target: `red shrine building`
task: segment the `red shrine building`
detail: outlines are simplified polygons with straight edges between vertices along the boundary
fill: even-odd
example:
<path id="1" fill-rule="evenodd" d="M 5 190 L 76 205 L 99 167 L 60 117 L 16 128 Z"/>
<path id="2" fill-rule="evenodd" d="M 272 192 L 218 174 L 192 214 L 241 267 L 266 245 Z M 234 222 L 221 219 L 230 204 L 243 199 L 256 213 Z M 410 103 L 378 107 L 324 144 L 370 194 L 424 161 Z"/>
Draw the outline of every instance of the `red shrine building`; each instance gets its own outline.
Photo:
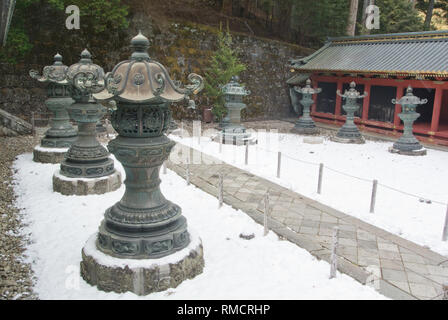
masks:
<path id="1" fill-rule="evenodd" d="M 322 92 L 314 97 L 315 103 L 312 107 L 311 115 L 315 121 L 341 125 L 346 121 L 342 107 L 343 101 L 336 93 L 337 89 L 344 93 L 352 80 L 356 82 L 358 91 L 368 93 L 368 97 L 358 101 L 362 107 L 356 114 L 355 122 L 361 130 L 373 131 L 385 134 L 398 135 L 404 128 L 398 115 L 401 111 L 401 105 L 392 105 L 392 99 L 400 99 L 408 86 L 412 86 L 414 95 L 428 99 L 428 103 L 418 107 L 419 118 L 414 125 L 414 133 L 419 140 L 448 146 L 448 30 L 410 33 L 372 35 L 352 37 L 330 38 L 324 46 L 310 56 L 301 59 L 291 60 L 291 68 L 296 74 L 287 82 L 290 86 L 291 100 L 296 111 L 301 108 L 298 103 L 300 96 L 292 90 L 293 86 L 302 85 L 310 77 L 314 87 L 322 88 Z"/>

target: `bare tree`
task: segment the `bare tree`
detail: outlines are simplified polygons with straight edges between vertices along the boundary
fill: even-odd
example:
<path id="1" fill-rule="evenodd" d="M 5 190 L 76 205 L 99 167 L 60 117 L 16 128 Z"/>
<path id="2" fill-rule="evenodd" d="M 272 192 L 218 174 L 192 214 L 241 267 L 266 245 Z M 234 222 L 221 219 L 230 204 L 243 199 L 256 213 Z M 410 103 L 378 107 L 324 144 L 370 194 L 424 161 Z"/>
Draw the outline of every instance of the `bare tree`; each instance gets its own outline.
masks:
<path id="1" fill-rule="evenodd" d="M 347 28 L 347 35 L 351 36 L 355 36 L 356 24 L 358 8 L 358 4 L 359 0 L 351 0 Z"/>

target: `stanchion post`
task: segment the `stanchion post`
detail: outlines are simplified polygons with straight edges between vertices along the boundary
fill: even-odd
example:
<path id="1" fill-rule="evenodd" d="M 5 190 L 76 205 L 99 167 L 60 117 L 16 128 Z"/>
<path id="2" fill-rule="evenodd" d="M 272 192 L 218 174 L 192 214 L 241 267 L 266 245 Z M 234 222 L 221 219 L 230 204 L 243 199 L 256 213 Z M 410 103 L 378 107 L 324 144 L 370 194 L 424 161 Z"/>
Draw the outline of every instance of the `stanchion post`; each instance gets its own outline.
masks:
<path id="1" fill-rule="evenodd" d="M 448 282 L 446 282 L 442 284 L 443 295 L 442 296 L 442 300 L 448 300 Z"/>
<path id="2" fill-rule="evenodd" d="M 245 150 L 245 163 L 246 167 L 248 165 L 248 161 L 249 147 L 249 143 L 246 143 Z"/>
<path id="3" fill-rule="evenodd" d="M 372 192 L 371 197 L 370 209 L 370 213 L 374 213 L 376 200 L 377 188 L 378 182 L 377 180 L 373 180 Z"/>
<path id="4" fill-rule="evenodd" d="M 330 275 L 330 279 L 332 279 L 336 277 L 337 265 L 337 252 L 338 242 L 339 230 L 339 226 L 338 228 L 337 226 L 333 228 L 333 232 L 332 247 L 330 262 L 331 264 Z"/>
<path id="5" fill-rule="evenodd" d="M 186 179 L 187 185 L 190 185 L 190 163 L 189 159 L 187 159 L 186 168 Z"/>
<path id="6" fill-rule="evenodd" d="M 447 208 L 446 213 L 444 226 L 443 231 L 442 241 L 447 241 L 448 237 L 448 205 L 447 203 Z"/>
<path id="7" fill-rule="evenodd" d="M 322 190 L 322 184 L 323 174 L 324 164 L 322 163 L 320 163 L 319 168 L 318 184 L 317 191 L 318 194 L 321 194 Z"/>
<path id="8" fill-rule="evenodd" d="M 219 173 L 218 186 L 218 192 L 219 208 L 221 208 L 223 204 L 223 174 L 221 173 Z"/>
<path id="9" fill-rule="evenodd" d="M 278 153 L 277 169 L 277 178 L 280 178 L 281 168 L 281 157 L 282 155 L 280 151 Z"/>
<path id="10" fill-rule="evenodd" d="M 270 206 L 269 201 L 270 201 L 269 197 L 269 193 L 267 193 L 265 194 L 264 203 L 264 236 L 266 236 L 267 235 L 269 231 L 268 224 L 268 217 L 270 209 Z"/>

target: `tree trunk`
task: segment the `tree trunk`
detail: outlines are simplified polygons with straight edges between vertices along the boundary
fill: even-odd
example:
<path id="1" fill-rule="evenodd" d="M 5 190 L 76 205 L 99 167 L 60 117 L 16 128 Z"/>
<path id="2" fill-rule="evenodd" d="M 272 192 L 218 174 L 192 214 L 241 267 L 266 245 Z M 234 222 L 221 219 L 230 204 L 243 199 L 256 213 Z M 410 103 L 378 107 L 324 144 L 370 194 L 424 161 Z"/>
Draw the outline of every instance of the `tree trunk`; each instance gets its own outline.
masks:
<path id="1" fill-rule="evenodd" d="M 431 23 L 433 12 L 435 0 L 431 0 L 429 1 L 428 10 L 426 14 L 426 18 L 424 24 L 424 29 L 426 30 L 430 30 Z"/>
<path id="2" fill-rule="evenodd" d="M 368 6 L 373 5 L 375 4 L 375 0 L 363 0 L 362 19 L 362 34 L 370 34 L 370 31 L 366 26 L 367 17 L 366 10 Z"/>
<path id="3" fill-rule="evenodd" d="M 347 28 L 347 35 L 350 36 L 354 36 L 355 34 L 356 25 L 358 6 L 358 1 L 360 0 L 351 0 Z"/>
<path id="4" fill-rule="evenodd" d="M 222 3 L 222 5 L 221 12 L 226 15 L 232 15 L 232 5 L 233 1 L 231 0 L 223 0 Z"/>

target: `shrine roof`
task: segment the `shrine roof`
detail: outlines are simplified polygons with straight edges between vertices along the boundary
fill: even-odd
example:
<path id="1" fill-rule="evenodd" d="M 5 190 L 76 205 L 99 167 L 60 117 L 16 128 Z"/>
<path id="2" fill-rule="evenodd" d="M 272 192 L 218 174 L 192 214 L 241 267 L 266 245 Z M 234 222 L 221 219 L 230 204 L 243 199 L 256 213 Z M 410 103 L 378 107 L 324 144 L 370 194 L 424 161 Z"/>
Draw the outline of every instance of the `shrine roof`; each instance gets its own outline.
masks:
<path id="1" fill-rule="evenodd" d="M 301 59 L 291 60 L 291 67 L 301 73 L 329 73 L 362 74 L 409 76 L 420 78 L 431 77 L 448 78 L 448 30 L 438 31 L 372 35 L 349 37 L 329 38 L 324 46 L 309 56 Z"/>

